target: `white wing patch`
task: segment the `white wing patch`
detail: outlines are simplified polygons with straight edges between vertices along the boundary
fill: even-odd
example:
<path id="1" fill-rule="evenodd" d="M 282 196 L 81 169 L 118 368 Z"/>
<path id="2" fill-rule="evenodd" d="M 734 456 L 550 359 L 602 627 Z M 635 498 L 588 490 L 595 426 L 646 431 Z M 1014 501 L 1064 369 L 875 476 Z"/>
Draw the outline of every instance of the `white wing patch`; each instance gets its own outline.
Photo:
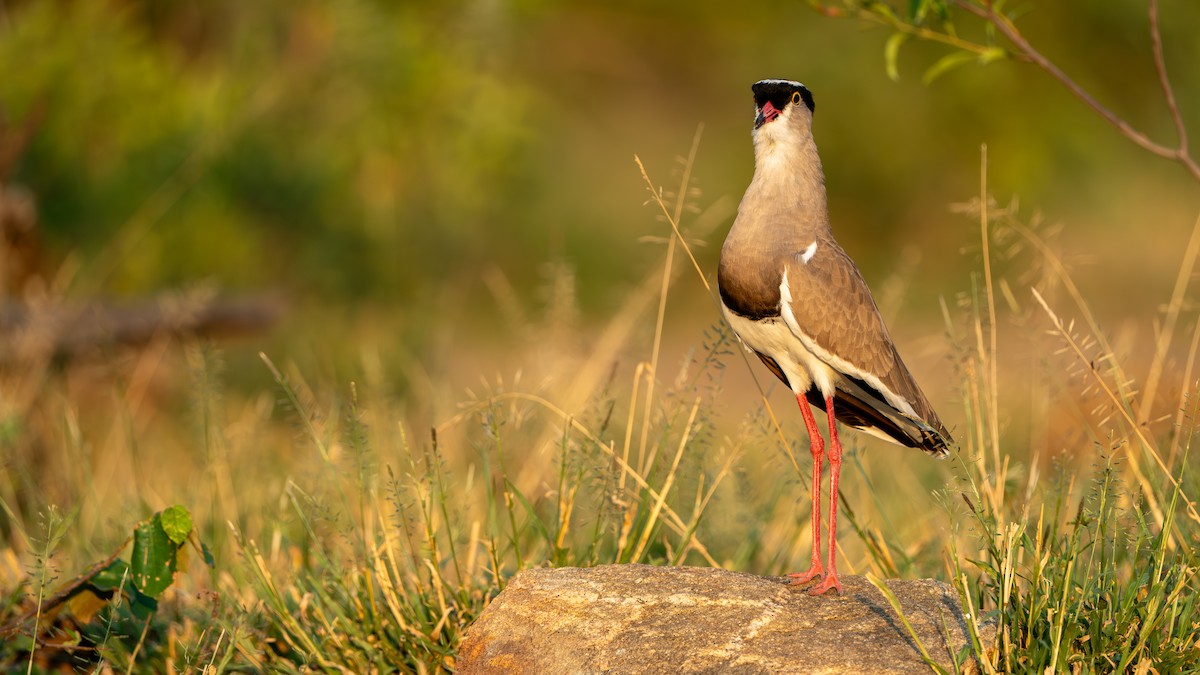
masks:
<path id="1" fill-rule="evenodd" d="M 780 286 L 780 309 L 785 324 L 795 339 L 791 351 L 810 376 L 812 381 L 825 397 L 833 395 L 838 374 L 826 361 L 813 353 L 812 347 L 816 345 L 799 330 L 792 308 L 792 298 L 786 269 L 785 267 Z"/>
<path id="2" fill-rule="evenodd" d="M 812 379 L 797 352 L 804 351 L 803 345 L 793 335 L 790 328 L 776 318 L 755 321 L 735 314 L 722 304 L 722 308 L 727 320 L 742 344 L 748 349 L 759 352 L 773 359 L 780 368 L 793 392 L 798 395 L 805 393 L 812 384 Z"/>
<path id="3" fill-rule="evenodd" d="M 808 264 L 816 253 L 817 249 L 817 242 L 814 240 L 798 257 L 803 263 Z"/>
<path id="4" fill-rule="evenodd" d="M 781 317 L 755 321 L 733 313 L 722 302 L 722 310 L 729 324 L 745 347 L 770 357 L 779 367 L 796 396 L 803 396 L 814 384 L 824 397 L 833 396 L 837 381 L 846 375 L 860 379 L 882 394 L 888 403 L 903 415 L 918 419 L 910 403 L 887 389 L 878 378 L 821 348 L 800 330 L 792 308 L 792 298 L 785 269 L 780 289 L 780 305 Z M 891 443 L 900 443 L 882 430 L 869 425 L 853 427 Z"/>
<path id="5" fill-rule="evenodd" d="M 910 403 L 884 385 L 878 376 L 868 372 L 816 344 L 813 339 L 802 331 L 792 309 L 792 298 L 785 269 L 780 287 L 781 297 L 781 314 L 785 324 L 800 344 L 798 349 L 793 349 L 799 360 L 811 376 L 813 381 L 825 396 L 832 395 L 837 379 L 844 374 L 863 381 L 882 395 L 887 403 L 903 414 L 914 419 L 919 419 Z M 808 248 L 815 250 L 815 243 Z"/>

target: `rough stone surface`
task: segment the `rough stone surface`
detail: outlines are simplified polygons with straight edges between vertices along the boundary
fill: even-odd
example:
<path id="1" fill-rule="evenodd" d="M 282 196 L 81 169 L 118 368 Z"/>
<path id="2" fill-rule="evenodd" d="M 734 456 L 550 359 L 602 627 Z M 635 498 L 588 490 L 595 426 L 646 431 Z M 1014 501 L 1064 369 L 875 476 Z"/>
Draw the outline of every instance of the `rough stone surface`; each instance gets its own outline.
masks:
<path id="1" fill-rule="evenodd" d="M 886 598 L 862 576 L 842 576 L 843 592 L 814 598 L 779 577 L 763 577 L 709 568 L 609 565 L 592 568 L 530 569 L 517 574 L 467 631 L 459 648 L 458 673 L 927 673 L 932 672 Z M 886 581 L 932 659 L 951 670 L 952 657 L 970 641 L 955 592 L 947 585 L 936 580 Z"/>

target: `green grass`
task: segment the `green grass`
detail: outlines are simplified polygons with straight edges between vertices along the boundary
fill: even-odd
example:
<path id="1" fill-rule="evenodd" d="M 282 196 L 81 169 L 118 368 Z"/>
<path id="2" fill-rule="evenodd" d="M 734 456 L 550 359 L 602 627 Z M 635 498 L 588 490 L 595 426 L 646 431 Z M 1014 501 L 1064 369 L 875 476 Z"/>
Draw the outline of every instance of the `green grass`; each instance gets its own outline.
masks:
<path id="1" fill-rule="evenodd" d="M 663 259 L 604 324 L 584 327 L 573 318 L 569 267 L 556 266 L 544 312 L 513 311 L 532 340 L 504 359 L 508 374 L 482 377 L 430 426 L 413 423 L 412 402 L 391 392 L 374 356 L 381 345 L 363 345 L 361 378 L 312 383 L 280 354 L 260 365 L 274 388 L 248 397 L 223 390 L 223 355 L 210 347 L 189 346 L 169 369 L 182 385 L 158 402 L 148 398 L 162 351 L 134 355 L 126 378 L 85 382 L 46 363 L 29 363 L 3 372 L 3 531 L 7 537 L 0 622 L 19 637 L 0 645 L 0 662 L 9 670 L 39 672 L 64 666 L 83 671 L 439 671 L 451 669 L 462 633 L 515 573 L 528 567 L 625 563 L 711 565 L 769 575 L 800 569 L 807 557 L 807 441 L 795 413 L 742 351 L 713 311 L 708 331 L 681 338 L 670 330 L 674 302 L 712 291 L 689 241 L 714 238 L 704 214 L 684 221 L 694 147 L 673 192 L 651 187 L 651 205 L 666 222 Z M 946 579 L 959 590 L 978 641 L 972 654 L 987 672 L 1181 672 L 1200 668 L 1196 552 L 1200 530 L 1194 502 L 1200 483 L 1187 468 L 1195 426 L 1195 335 L 1187 349 L 1176 344 L 1188 294 L 1173 293 L 1164 312 L 1147 357 L 1114 344 L 1073 282 L 1045 229 L 1022 222 L 1017 211 L 977 203 L 963 207 L 978 228 L 979 271 L 961 296 L 945 304 L 944 358 L 923 361 L 924 381 L 955 381 L 939 405 L 956 419 L 960 453 L 943 463 L 849 435 L 840 557 L 847 573 Z M 18 626 L 16 619 L 122 541 L 135 523 L 171 502 L 187 505 L 216 561 L 211 568 L 193 559 L 147 620 L 119 598 L 96 607 L 63 606 Z M 1185 289 L 1197 251 L 1189 244 L 1178 276 Z"/>

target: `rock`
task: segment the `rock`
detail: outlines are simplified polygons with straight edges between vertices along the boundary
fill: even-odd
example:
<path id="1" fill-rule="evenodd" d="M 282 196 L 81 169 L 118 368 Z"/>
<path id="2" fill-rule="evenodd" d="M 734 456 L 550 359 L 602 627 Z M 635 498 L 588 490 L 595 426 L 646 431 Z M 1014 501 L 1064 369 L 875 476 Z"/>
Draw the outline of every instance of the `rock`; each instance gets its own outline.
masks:
<path id="1" fill-rule="evenodd" d="M 862 576 L 842 576 L 843 594 L 813 597 L 779 577 L 763 577 L 711 568 L 609 565 L 592 568 L 529 569 L 517 574 L 467 631 L 459 648 L 458 673 L 782 673 L 928 673 L 932 671 L 887 599 Z M 970 641 L 957 596 L 946 583 L 925 579 L 886 581 L 931 658 L 953 673 L 952 658 Z"/>

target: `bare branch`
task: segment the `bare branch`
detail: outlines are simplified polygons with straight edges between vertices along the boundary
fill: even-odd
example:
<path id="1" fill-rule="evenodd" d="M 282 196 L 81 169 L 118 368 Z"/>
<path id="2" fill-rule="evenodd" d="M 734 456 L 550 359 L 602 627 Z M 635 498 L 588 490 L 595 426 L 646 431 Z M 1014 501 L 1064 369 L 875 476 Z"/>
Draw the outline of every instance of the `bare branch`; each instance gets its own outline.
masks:
<path id="1" fill-rule="evenodd" d="M 1151 40 L 1157 74 L 1170 114 L 1175 125 L 1179 141 L 1179 153 L 1185 158 L 1188 154 L 1188 140 L 1186 128 L 1179 110 L 1172 86 L 1167 75 L 1159 22 L 1158 4 L 1157 0 L 1149 0 L 1148 7 Z"/>
<path id="2" fill-rule="evenodd" d="M 1183 135 L 1179 148 L 1171 148 L 1154 141 L 1099 102 L 1029 43 L 1008 17 L 995 12 L 990 2 L 984 8 L 966 0 L 956 0 L 956 6 L 991 23 L 1009 40 L 1019 53 L 1041 68 L 1138 146 L 1156 155 L 1179 162 L 1188 170 L 1196 181 L 1200 182 L 1200 165 L 1188 154 Z M 1152 33 L 1157 36 L 1157 8 L 1152 0 L 1152 12 L 1155 17 Z M 1172 106 L 1177 129 L 1182 122 L 1172 104 L 1173 94 L 1167 103 Z M 1165 68 L 1160 68 L 1160 80 L 1165 80 Z M 1156 59 L 1160 58 L 1161 51 L 1156 49 Z M 1169 81 L 1165 89 L 1170 90 Z"/>

